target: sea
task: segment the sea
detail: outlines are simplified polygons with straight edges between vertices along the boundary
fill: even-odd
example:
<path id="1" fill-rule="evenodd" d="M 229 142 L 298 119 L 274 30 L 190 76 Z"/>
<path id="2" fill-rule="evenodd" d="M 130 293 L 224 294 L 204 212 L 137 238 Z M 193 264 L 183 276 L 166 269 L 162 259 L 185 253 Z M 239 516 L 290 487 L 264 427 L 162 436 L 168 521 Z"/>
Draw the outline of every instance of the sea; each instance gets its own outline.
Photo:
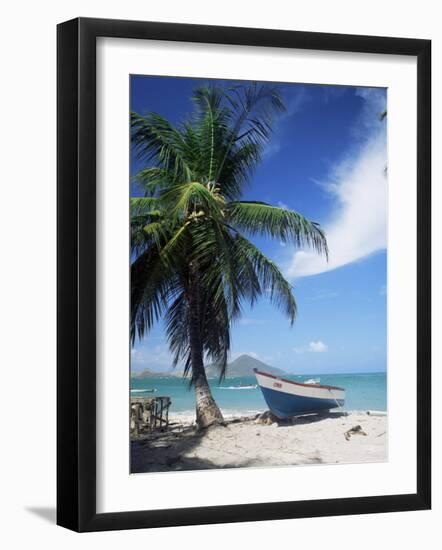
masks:
<path id="1" fill-rule="evenodd" d="M 365 411 L 370 410 L 387 411 L 387 385 L 386 372 L 378 373 L 304 375 L 284 375 L 285 379 L 306 383 L 314 381 L 321 384 L 341 387 L 346 390 L 346 400 L 343 408 L 347 411 Z M 256 384 L 256 379 L 253 375 L 234 378 L 227 378 L 220 382 L 216 379 L 210 379 L 209 383 L 214 397 L 224 414 L 228 416 L 245 416 L 262 412 L 268 409 L 260 389 Z M 170 414 L 189 416 L 194 415 L 195 407 L 194 389 L 189 387 L 189 381 L 179 377 L 153 377 L 140 379 L 131 378 L 131 396 L 135 397 L 154 396 L 167 396 L 171 398 Z"/>

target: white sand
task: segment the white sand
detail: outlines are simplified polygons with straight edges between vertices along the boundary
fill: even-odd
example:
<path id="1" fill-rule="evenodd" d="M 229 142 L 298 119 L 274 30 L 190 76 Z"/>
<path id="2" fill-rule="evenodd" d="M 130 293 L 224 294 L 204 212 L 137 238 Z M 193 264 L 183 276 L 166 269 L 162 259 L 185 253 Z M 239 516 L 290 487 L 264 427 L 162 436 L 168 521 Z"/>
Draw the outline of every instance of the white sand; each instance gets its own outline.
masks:
<path id="1" fill-rule="evenodd" d="M 166 433 L 145 435 L 132 442 L 132 472 L 184 470 L 215 468 L 256 467 L 286 465 L 378 462 L 387 461 L 387 417 L 370 415 L 363 413 L 350 413 L 344 416 L 331 413 L 322 417 L 312 415 L 295 419 L 291 425 L 282 423 L 267 425 L 257 424 L 255 419 L 229 419 L 227 426 L 215 426 L 200 432 L 191 424 L 192 418 L 173 417 L 170 430 Z M 344 433 L 358 425 L 363 432 L 351 433 L 346 440 Z"/>

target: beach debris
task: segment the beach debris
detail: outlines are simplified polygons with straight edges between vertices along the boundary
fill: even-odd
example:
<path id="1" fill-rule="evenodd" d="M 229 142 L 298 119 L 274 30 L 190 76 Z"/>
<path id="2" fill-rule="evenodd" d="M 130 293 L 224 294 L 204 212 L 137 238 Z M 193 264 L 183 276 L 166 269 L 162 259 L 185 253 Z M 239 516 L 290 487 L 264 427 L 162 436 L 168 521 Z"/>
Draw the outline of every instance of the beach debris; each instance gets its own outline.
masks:
<path id="1" fill-rule="evenodd" d="M 169 408 L 171 404 L 170 398 L 166 396 L 160 396 L 158 397 L 131 397 L 130 402 L 130 421 L 131 435 L 137 436 L 146 431 L 151 432 L 158 429 L 167 431 L 169 427 Z"/>
<path id="2" fill-rule="evenodd" d="M 229 418 L 226 420 L 226 424 L 236 424 L 238 423 L 243 424 L 243 423 L 251 420 L 252 419 L 256 419 L 259 415 L 259 414 L 254 417 L 244 416 Z"/>
<path id="3" fill-rule="evenodd" d="M 362 435 L 367 436 L 367 433 L 362 429 L 361 425 L 355 425 L 344 433 L 344 436 L 347 441 L 349 441 L 352 435 Z"/>
<path id="4" fill-rule="evenodd" d="M 279 422 L 279 419 L 270 411 L 265 411 L 265 412 L 258 415 L 255 421 L 256 424 L 265 425 L 271 425 Z"/>

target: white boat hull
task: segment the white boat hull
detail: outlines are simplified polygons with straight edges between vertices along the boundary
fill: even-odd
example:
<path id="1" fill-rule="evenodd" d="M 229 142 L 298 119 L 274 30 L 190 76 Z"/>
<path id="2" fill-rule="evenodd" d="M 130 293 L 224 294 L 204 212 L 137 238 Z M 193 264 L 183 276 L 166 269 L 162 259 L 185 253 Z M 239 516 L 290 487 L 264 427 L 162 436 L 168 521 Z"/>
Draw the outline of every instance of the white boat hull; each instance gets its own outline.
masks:
<path id="1" fill-rule="evenodd" d="M 342 407 L 345 401 L 345 390 L 341 388 L 316 384 L 303 384 L 280 378 L 273 375 L 255 370 L 255 374 L 259 386 L 268 405 L 270 410 L 279 418 L 287 418 L 303 414 L 328 410 L 339 407 Z"/>

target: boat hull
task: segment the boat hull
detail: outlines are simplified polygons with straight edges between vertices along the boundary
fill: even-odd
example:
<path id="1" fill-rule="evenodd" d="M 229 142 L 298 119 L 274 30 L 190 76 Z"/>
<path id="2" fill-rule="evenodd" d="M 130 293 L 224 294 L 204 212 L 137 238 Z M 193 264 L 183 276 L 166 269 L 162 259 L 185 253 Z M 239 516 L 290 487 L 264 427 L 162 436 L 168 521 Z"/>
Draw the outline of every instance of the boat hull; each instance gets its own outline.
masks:
<path id="1" fill-rule="evenodd" d="M 269 408 L 278 418 L 283 419 L 304 414 L 330 410 L 338 407 L 342 407 L 345 401 L 345 390 L 336 387 L 314 384 L 301 384 L 279 378 L 269 374 L 256 371 L 255 375 L 266 402 Z"/>

